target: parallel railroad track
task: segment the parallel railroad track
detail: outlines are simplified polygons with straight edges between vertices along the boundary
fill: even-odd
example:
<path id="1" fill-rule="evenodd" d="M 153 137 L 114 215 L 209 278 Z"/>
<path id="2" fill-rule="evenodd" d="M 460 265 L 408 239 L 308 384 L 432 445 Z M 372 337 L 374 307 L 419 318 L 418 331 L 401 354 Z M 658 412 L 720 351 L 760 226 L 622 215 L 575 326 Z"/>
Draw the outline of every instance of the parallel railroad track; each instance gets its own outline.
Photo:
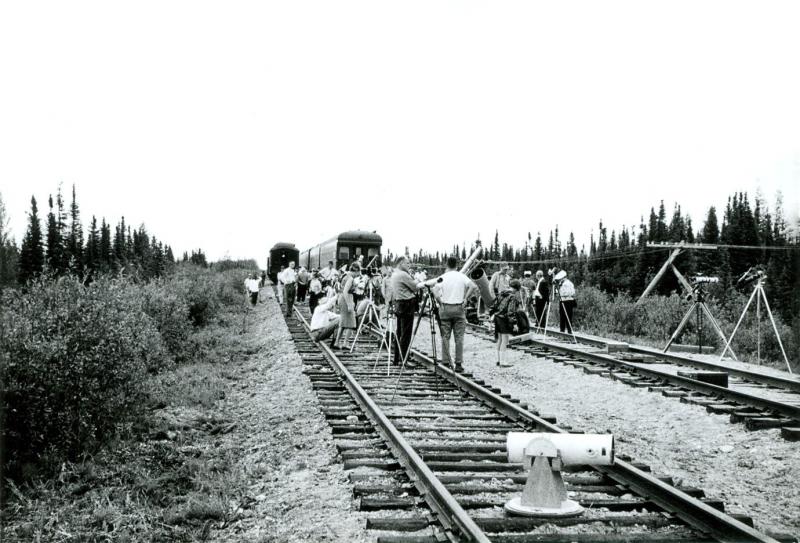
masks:
<path id="1" fill-rule="evenodd" d="M 512 496 L 520 493 L 527 477 L 520 464 L 508 463 L 504 441 L 507 431 L 571 432 L 545 419 L 501 391 L 467 375 L 457 374 L 416 351 L 398 382 L 396 367 L 387 368 L 385 354 L 374 369 L 379 340 L 372 336 L 361 338 L 353 351 L 334 351 L 310 338 L 305 306 L 286 321 L 317 395 L 351 479 L 360 509 L 368 512 L 368 526 L 382 543 L 425 543 L 439 541 L 548 541 L 552 542 L 691 541 L 776 541 L 754 530 L 750 518 L 725 515 L 723 502 L 705 499 L 702 489 L 676 489 L 668 478 L 655 478 L 646 467 L 620 458 L 614 466 L 593 467 L 565 474 L 569 494 L 588 509 L 582 516 L 562 519 L 541 519 L 507 516 L 502 505 Z"/>
<path id="2" fill-rule="evenodd" d="M 783 438 L 791 440 L 800 440 L 800 380 L 779 377 L 725 366 L 661 352 L 651 348 L 627 345 L 621 352 L 604 352 L 604 348 L 619 342 L 576 334 L 579 344 L 575 345 L 570 335 L 548 330 L 546 340 L 538 336 L 509 345 L 510 348 L 527 352 L 535 356 L 580 368 L 587 373 L 611 378 L 635 387 L 642 387 L 669 397 L 679 398 L 683 402 L 704 406 L 711 413 L 729 415 L 732 423 L 744 423 L 748 431 L 780 427 Z M 728 374 L 728 386 L 722 386 L 677 373 L 692 369 Z M 479 337 L 491 340 L 492 334 L 485 326 L 468 325 L 468 331 Z"/>

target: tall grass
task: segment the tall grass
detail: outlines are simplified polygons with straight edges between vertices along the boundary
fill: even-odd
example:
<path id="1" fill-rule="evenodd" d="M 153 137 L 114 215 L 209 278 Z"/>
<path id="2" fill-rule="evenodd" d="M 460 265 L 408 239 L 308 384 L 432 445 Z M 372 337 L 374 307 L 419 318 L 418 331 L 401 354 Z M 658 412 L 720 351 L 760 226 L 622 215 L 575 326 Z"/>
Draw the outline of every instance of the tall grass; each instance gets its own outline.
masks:
<path id="1" fill-rule="evenodd" d="M 679 295 L 646 297 L 640 304 L 626 293 L 610 295 L 594 287 L 582 287 L 577 292 L 576 328 L 593 334 L 640 338 L 648 342 L 661 345 L 667 342 L 692 303 Z M 739 358 L 755 362 L 760 341 L 760 352 L 762 360 L 779 367 L 785 367 L 779 345 L 763 306 L 760 324 L 756 318 L 755 308 L 751 307 L 736 334 L 732 347 Z M 710 297 L 705 302 L 728 338 L 731 334 L 747 302 L 748 294 L 728 293 L 724 300 Z M 777 328 L 794 372 L 800 368 L 800 322 L 795 322 L 793 327 L 783 322 L 778 315 L 774 315 Z M 703 322 L 703 345 L 712 345 L 721 350 L 725 346 L 708 322 Z M 693 317 L 687 325 L 679 342 L 697 344 L 697 322 Z"/>

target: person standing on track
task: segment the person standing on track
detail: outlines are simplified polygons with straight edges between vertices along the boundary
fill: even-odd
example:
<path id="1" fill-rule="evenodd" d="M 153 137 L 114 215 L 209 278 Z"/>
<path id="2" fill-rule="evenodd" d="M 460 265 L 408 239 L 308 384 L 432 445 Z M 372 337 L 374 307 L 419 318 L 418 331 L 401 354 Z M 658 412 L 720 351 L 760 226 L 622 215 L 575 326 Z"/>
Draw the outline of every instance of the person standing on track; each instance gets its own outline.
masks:
<path id="1" fill-rule="evenodd" d="M 544 275 L 543 270 L 537 270 L 536 275 L 536 285 L 533 296 L 534 296 L 535 321 L 535 325 L 540 328 L 545 326 L 545 308 L 547 303 L 550 298 L 550 286 Z"/>
<path id="2" fill-rule="evenodd" d="M 496 297 L 502 292 L 508 289 L 510 279 L 509 272 L 510 268 L 508 265 L 504 265 L 501 269 L 493 274 L 490 281 L 490 285 Z"/>
<path id="3" fill-rule="evenodd" d="M 284 286 L 284 297 L 286 305 L 286 317 L 292 317 L 292 311 L 295 300 L 296 292 L 297 273 L 295 271 L 295 261 L 289 261 L 289 267 L 284 270 L 281 274 L 281 279 Z"/>
<path id="4" fill-rule="evenodd" d="M 529 270 L 525 270 L 523 276 L 522 284 L 523 306 L 527 315 L 535 320 L 534 303 L 534 299 L 533 294 L 535 289 L 536 283 L 532 276 L 532 272 Z"/>
<path id="5" fill-rule="evenodd" d="M 572 324 L 573 320 L 573 313 L 577 303 L 575 299 L 576 291 L 573 283 L 565 276 L 559 285 L 560 303 L 559 309 L 560 321 L 560 331 L 572 334 L 573 330 Z"/>
<path id="6" fill-rule="evenodd" d="M 305 302 L 306 296 L 308 289 L 308 285 L 310 278 L 308 273 L 305 267 L 301 267 L 297 274 L 297 303 Z"/>
<path id="7" fill-rule="evenodd" d="M 349 271 L 344 277 L 342 281 L 342 288 L 338 298 L 340 316 L 338 333 L 336 338 L 333 342 L 333 348 L 346 348 L 349 340 L 357 326 L 355 308 L 355 302 L 353 296 L 354 282 L 356 277 L 361 275 L 361 268 L 359 262 L 354 262 L 349 266 Z M 341 343 L 343 340 L 343 347 Z"/>
<path id="8" fill-rule="evenodd" d="M 401 364 L 410 346 L 413 330 L 414 315 L 418 307 L 417 298 L 418 289 L 417 284 L 409 273 L 408 260 L 402 255 L 398 260 L 394 271 L 391 277 L 391 295 L 394 302 L 394 309 L 396 320 L 398 342 L 393 345 L 394 357 L 393 362 L 396 366 Z"/>
<path id="9" fill-rule="evenodd" d="M 313 316 L 314 311 L 322 295 L 322 283 L 319 278 L 319 274 L 316 269 L 312 269 L 311 274 L 311 279 L 309 285 L 309 308 L 312 315 Z"/>
<path id="10" fill-rule="evenodd" d="M 455 339 L 455 371 L 463 373 L 463 347 L 466 322 L 465 304 L 470 295 L 477 290 L 477 286 L 464 274 L 457 270 L 458 260 L 452 256 L 447 259 L 447 270 L 441 277 L 441 281 L 435 286 L 434 291 L 441 305 L 440 316 L 440 323 L 443 362 L 449 366 L 452 362 L 450 351 L 450 337 L 452 332 Z"/>

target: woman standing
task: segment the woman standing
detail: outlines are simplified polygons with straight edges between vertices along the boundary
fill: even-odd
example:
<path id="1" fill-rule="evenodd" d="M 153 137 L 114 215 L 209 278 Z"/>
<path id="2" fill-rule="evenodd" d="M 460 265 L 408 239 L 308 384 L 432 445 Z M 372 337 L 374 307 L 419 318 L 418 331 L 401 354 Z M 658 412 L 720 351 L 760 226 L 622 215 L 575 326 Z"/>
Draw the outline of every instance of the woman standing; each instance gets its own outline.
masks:
<path id="1" fill-rule="evenodd" d="M 334 348 L 341 348 L 338 343 L 342 341 L 345 348 L 356 327 L 355 302 L 353 297 L 354 283 L 356 277 L 360 275 L 361 269 L 359 262 L 355 262 L 350 265 L 349 272 L 343 277 L 341 291 L 338 299 L 340 315 L 339 328 L 337 336 L 337 340 L 334 344 Z"/>
<path id="2" fill-rule="evenodd" d="M 509 284 L 508 288 L 500 292 L 493 309 L 495 328 L 495 335 L 497 343 L 497 366 L 506 367 L 511 367 L 506 362 L 506 356 L 508 341 L 511 336 L 514 332 L 514 327 L 517 321 L 517 313 L 520 309 L 522 305 L 521 292 L 520 294 L 521 285 L 520 281 L 516 279 L 512 279 Z"/>

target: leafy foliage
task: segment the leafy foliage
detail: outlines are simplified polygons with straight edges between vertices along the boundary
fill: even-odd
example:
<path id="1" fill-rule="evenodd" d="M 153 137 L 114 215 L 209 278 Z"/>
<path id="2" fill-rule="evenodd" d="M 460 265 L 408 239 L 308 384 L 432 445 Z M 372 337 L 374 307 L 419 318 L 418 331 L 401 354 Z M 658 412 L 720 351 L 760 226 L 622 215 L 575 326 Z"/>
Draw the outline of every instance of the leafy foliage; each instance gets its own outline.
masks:
<path id="1" fill-rule="evenodd" d="M 0 327 L 1 374 L 5 399 L 4 442 L 9 455 L 4 460 L 7 465 L 17 468 L 24 462 L 34 461 L 50 455 L 74 458 L 82 451 L 91 448 L 114 432 L 118 423 L 132 420 L 140 410 L 143 391 L 140 386 L 148 365 L 158 365 L 165 355 L 161 338 L 152 321 L 142 310 L 141 297 L 134 286 L 122 280 L 102 279 L 85 288 L 77 278 L 65 277 L 55 281 L 42 277 L 29 284 L 27 292 L 8 290 L 3 293 L 3 309 Z"/>

